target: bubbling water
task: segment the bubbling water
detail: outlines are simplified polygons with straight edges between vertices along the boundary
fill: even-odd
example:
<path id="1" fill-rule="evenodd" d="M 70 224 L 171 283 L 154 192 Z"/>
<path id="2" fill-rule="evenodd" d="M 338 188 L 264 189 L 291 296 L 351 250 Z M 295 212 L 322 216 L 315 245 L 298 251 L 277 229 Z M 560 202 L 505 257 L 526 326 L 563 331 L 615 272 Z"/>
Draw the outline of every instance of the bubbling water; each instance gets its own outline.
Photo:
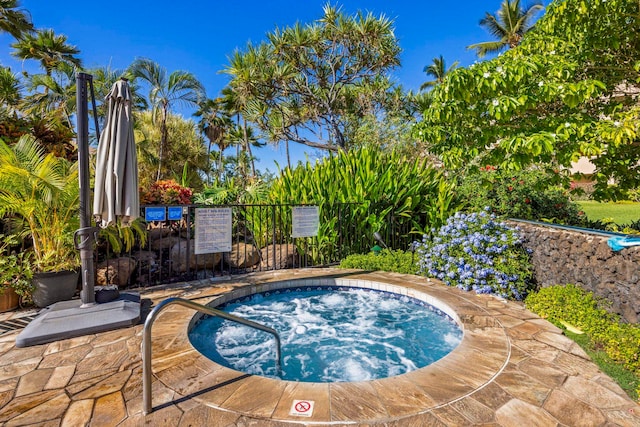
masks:
<path id="1" fill-rule="evenodd" d="M 364 381 L 399 375 L 425 366 L 443 357 L 455 348 L 461 341 L 462 331 L 452 319 L 427 304 L 411 298 L 388 293 L 356 288 L 314 288 L 307 290 L 300 289 L 276 291 L 269 294 L 257 294 L 243 300 L 230 303 L 218 308 L 235 315 L 271 327 L 279 333 L 282 343 L 283 372 L 278 377 L 275 359 L 275 341 L 272 336 L 261 331 L 216 317 L 203 317 L 189 333 L 190 339 L 195 348 L 217 363 L 246 373 L 295 381 L 320 382 Z"/>

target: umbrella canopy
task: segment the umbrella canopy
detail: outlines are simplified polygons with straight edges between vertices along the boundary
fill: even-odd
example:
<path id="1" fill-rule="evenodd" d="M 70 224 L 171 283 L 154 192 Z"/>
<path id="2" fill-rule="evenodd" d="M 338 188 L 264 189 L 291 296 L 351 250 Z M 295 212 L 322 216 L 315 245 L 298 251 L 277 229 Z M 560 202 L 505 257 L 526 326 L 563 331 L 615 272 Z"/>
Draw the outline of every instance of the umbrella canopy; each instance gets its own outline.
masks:
<path id="1" fill-rule="evenodd" d="M 127 80 L 121 79 L 115 83 L 105 100 L 108 104 L 108 114 L 106 118 L 105 128 L 100 136 L 96 161 L 93 212 L 97 224 L 102 227 L 106 227 L 116 222 L 116 218 L 121 218 L 121 224 L 125 226 L 139 216 L 139 195 L 137 157 L 133 129 L 132 102 L 130 89 Z"/>

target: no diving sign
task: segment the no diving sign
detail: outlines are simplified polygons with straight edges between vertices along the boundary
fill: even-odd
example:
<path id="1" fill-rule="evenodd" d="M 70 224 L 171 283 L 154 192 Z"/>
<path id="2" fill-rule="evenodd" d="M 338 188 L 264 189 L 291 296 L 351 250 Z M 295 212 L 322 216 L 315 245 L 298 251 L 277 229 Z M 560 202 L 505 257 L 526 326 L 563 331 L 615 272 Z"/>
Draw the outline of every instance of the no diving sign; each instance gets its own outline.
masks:
<path id="1" fill-rule="evenodd" d="M 289 414 L 291 415 L 298 416 L 311 417 L 313 412 L 314 405 L 314 401 L 304 400 L 294 400 Z"/>

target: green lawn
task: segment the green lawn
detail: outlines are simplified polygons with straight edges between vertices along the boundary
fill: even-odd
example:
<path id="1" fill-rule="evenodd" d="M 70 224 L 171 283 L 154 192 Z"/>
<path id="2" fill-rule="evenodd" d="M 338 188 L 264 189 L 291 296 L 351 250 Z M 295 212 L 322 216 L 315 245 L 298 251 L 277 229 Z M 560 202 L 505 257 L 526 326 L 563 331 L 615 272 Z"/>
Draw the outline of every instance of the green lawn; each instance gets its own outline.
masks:
<path id="1" fill-rule="evenodd" d="M 621 225 L 627 225 L 634 221 L 640 220 L 640 203 L 628 202 L 620 202 L 614 203 L 612 202 L 604 203 L 593 201 L 578 201 L 577 202 L 590 220 L 600 220 L 606 218 L 612 218 L 614 223 Z"/>

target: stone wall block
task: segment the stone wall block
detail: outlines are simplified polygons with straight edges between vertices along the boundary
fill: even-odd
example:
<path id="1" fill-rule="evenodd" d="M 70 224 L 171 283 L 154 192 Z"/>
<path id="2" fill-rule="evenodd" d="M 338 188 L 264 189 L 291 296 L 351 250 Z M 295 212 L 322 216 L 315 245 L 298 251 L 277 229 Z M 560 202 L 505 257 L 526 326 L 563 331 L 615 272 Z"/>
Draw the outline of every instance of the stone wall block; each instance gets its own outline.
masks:
<path id="1" fill-rule="evenodd" d="M 595 247 L 596 245 L 595 253 L 595 257 L 599 260 L 604 260 L 608 259 L 611 255 L 612 250 L 611 249 L 607 244 L 605 239 L 605 241 L 594 242 Z"/>
<path id="2" fill-rule="evenodd" d="M 191 240 L 180 239 L 177 243 L 172 246 L 170 252 L 170 257 L 172 264 L 174 270 L 178 272 L 186 272 L 188 267 L 193 270 L 196 270 L 206 268 L 212 269 L 219 266 L 223 257 L 222 253 L 201 254 L 197 255 L 195 253 L 195 242 L 192 238 Z M 189 245 L 189 251 L 190 255 L 187 261 L 187 245 Z"/>
<path id="3" fill-rule="evenodd" d="M 151 240 L 151 250 L 158 252 L 163 250 L 172 248 L 175 245 L 180 243 L 183 239 L 176 236 L 168 236 L 155 240 Z"/>
<path id="4" fill-rule="evenodd" d="M 640 246 L 627 247 L 615 253 L 607 244 L 608 237 L 575 231 L 562 230 L 542 225 L 518 224 L 524 246 L 532 251 L 531 258 L 537 283 L 542 286 L 572 283 L 578 285 L 600 297 L 610 301 L 610 311 L 621 315 L 626 322 L 637 322 L 640 316 Z"/>
<path id="5" fill-rule="evenodd" d="M 129 257 L 121 257 L 103 261 L 96 266 L 96 279 L 95 284 L 98 286 L 116 285 L 120 288 L 123 288 L 127 286 L 131 276 L 135 270 L 137 264 L 135 260 Z"/>
<path id="6" fill-rule="evenodd" d="M 261 252 L 254 245 L 241 242 L 239 242 L 232 245 L 232 251 L 229 253 L 224 253 L 224 259 L 226 263 L 230 265 L 230 267 L 240 269 L 254 266 L 260 262 L 261 258 Z"/>

